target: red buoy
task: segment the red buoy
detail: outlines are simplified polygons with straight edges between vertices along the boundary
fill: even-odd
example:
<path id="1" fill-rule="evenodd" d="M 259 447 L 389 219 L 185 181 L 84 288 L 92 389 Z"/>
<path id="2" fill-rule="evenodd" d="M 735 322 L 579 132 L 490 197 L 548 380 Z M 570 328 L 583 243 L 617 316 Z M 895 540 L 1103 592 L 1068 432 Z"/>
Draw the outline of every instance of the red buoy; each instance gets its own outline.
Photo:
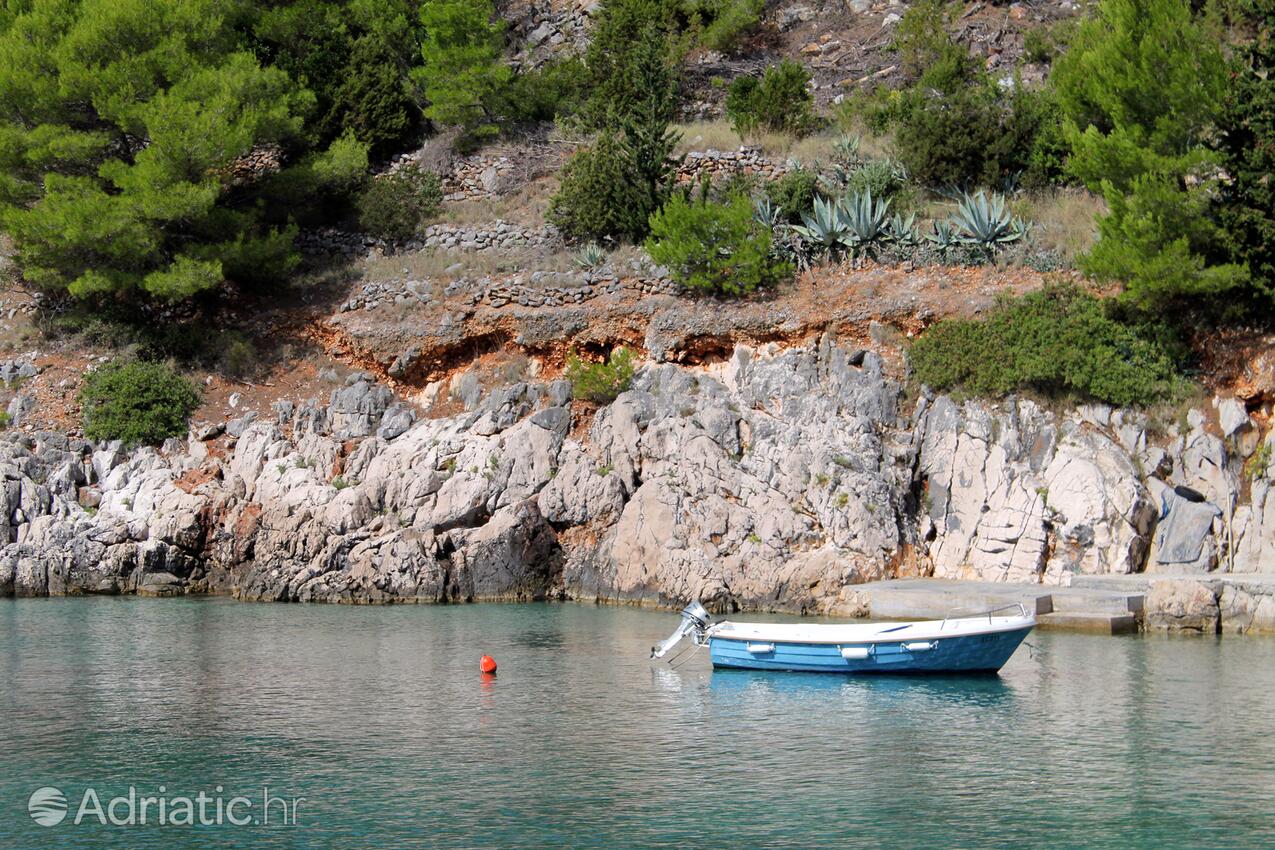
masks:
<path id="1" fill-rule="evenodd" d="M 494 658 L 489 655 L 482 655 L 480 662 L 480 671 L 485 674 L 495 673 L 497 669 L 497 664 Z"/>

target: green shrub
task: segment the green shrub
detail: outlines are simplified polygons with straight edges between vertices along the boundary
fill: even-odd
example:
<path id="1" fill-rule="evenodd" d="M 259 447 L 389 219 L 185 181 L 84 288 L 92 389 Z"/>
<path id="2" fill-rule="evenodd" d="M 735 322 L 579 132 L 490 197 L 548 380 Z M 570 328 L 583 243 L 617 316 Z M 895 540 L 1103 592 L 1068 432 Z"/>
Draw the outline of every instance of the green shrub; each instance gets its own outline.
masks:
<path id="1" fill-rule="evenodd" d="M 791 267 L 770 257 L 771 233 L 754 219 L 752 203 L 745 197 L 739 196 L 724 204 L 690 201 L 675 195 L 651 220 L 651 234 L 646 243 L 648 252 L 655 261 L 669 267 L 674 278 L 691 289 L 732 294 L 742 294 L 771 283 L 791 272 Z"/>
<path id="2" fill-rule="evenodd" d="M 602 404 L 608 404 L 630 387 L 636 368 L 634 354 L 626 348 L 621 347 L 612 351 L 606 362 L 597 363 L 584 360 L 573 351 L 567 355 L 565 374 L 572 384 L 574 397 Z"/>
<path id="3" fill-rule="evenodd" d="M 798 168 L 786 173 L 766 186 L 765 194 L 773 206 L 780 208 L 783 219 L 791 223 L 800 223 L 802 214 L 812 210 L 819 187 L 819 175 L 811 169 Z"/>
<path id="4" fill-rule="evenodd" d="M 785 58 L 779 65 L 768 67 L 760 80 L 750 75 L 736 77 L 729 86 L 725 106 L 726 114 L 739 136 L 748 137 L 760 130 L 784 132 L 799 136 L 810 132 L 819 124 L 813 110 L 814 99 L 809 87 L 811 76 L 800 63 Z"/>
<path id="5" fill-rule="evenodd" d="M 218 352 L 217 363 L 223 373 L 234 378 L 240 378 L 250 373 L 260 362 L 260 356 L 255 346 L 249 338 L 237 331 L 228 331 L 220 334 L 217 343 Z"/>
<path id="6" fill-rule="evenodd" d="M 912 345 L 910 356 L 916 379 L 938 390 L 962 389 L 975 395 L 1000 396 L 1026 388 L 1048 394 L 1072 394 L 1118 405 L 1145 405 L 1173 397 L 1182 383 L 1165 348 L 1148 335 L 1111 317 L 1109 304 L 1073 286 L 1055 285 L 1017 298 L 1006 298 L 981 319 L 948 319 L 931 328 Z"/>
<path id="7" fill-rule="evenodd" d="M 539 68 L 516 74 L 505 87 L 493 94 L 489 111 L 505 124 L 511 124 L 549 121 L 574 115 L 581 110 L 589 94 L 589 78 L 586 66 L 578 56 L 552 60 Z"/>
<path id="8" fill-rule="evenodd" d="M 127 444 L 158 444 L 166 438 L 185 434 L 189 415 L 200 403 L 200 392 L 194 384 L 164 364 L 144 361 L 113 361 L 86 375 L 79 395 L 85 436 L 94 440 L 121 440 Z"/>
<path id="9" fill-rule="evenodd" d="M 887 159 L 863 161 L 843 172 L 843 188 L 847 194 L 859 194 L 870 193 L 877 198 L 897 200 L 897 196 L 909 187 L 909 176 L 906 168 L 899 163 Z"/>
<path id="10" fill-rule="evenodd" d="M 623 139 L 612 133 L 602 133 L 592 146 L 576 152 L 561 170 L 559 190 L 551 198 L 548 219 L 567 236 L 578 239 L 641 238 L 647 230 L 647 219 L 652 212 L 631 180 L 628 165 L 629 159 Z"/>
<path id="11" fill-rule="evenodd" d="M 756 28 L 765 5 L 765 0 L 682 0 L 682 9 L 701 22 L 700 42 L 709 49 L 721 52 L 729 52 L 737 48 L 742 37 Z"/>
<path id="12" fill-rule="evenodd" d="M 966 87 L 981 75 L 982 69 L 966 48 L 952 38 L 951 29 L 955 23 L 959 5 L 945 0 L 920 0 L 908 8 L 898 25 L 892 46 L 898 55 L 905 77 L 919 88 L 933 90 L 943 94 L 950 94 Z"/>
<path id="13" fill-rule="evenodd" d="M 1051 62 L 1056 52 L 1055 48 L 1045 33 L 1038 29 L 1030 29 L 1024 35 L 1024 57 L 1028 62 L 1036 64 L 1047 64 Z"/>
<path id="14" fill-rule="evenodd" d="M 1060 163 L 1059 115 L 1049 94 L 1026 89 L 1020 82 L 1003 88 L 950 32 L 957 6 L 937 0 L 923 0 L 911 6 L 900 23 L 894 45 L 910 85 L 894 92 L 880 87 L 874 92 L 849 99 L 841 111 L 848 117 L 861 116 L 876 133 L 892 131 L 897 141 L 897 155 L 913 180 L 928 186 L 990 186 L 1030 174 L 1032 182 L 1043 183 L 1055 179 Z"/>
<path id="15" fill-rule="evenodd" d="M 421 112 L 409 90 L 406 78 L 399 65 L 399 58 L 389 43 L 378 34 L 368 34 L 354 43 L 345 77 L 334 93 L 328 125 L 340 129 L 340 133 L 350 133 L 367 145 L 372 156 L 381 160 L 402 149 L 415 134 L 420 122 Z"/>
<path id="16" fill-rule="evenodd" d="M 250 46 L 262 62 L 278 67 L 315 95 L 315 108 L 309 113 L 307 131 L 313 142 L 321 147 L 357 127 L 360 139 L 372 146 L 374 156 L 382 157 L 406 147 L 415 135 L 420 119 L 419 90 L 409 77 L 412 66 L 421 63 L 419 36 L 412 7 L 402 0 L 291 0 L 287 2 L 243 5 L 238 12 L 248 19 L 240 24 L 251 29 Z"/>
<path id="17" fill-rule="evenodd" d="M 424 170 L 412 163 L 396 170 L 372 179 L 357 200 L 358 223 L 365 232 L 385 239 L 405 241 L 416 236 L 422 224 L 437 212 L 442 200 L 441 182 L 438 175 Z"/>
<path id="18" fill-rule="evenodd" d="M 1050 91 L 1038 92 L 1021 89 L 1016 95 L 1014 106 L 1015 121 L 1024 124 L 1024 128 L 1010 136 L 1020 139 L 1024 133 L 1032 135 L 1030 149 L 1025 161 L 1014 157 L 1009 167 L 1025 164 L 1021 182 L 1026 188 L 1038 189 L 1053 185 L 1062 185 L 1073 182 L 1066 170 L 1066 161 L 1071 149 L 1063 125 L 1061 112 Z"/>
<path id="19" fill-rule="evenodd" d="M 1040 95 L 1018 88 L 1008 94 L 987 77 L 967 87 L 946 95 L 919 86 L 902 94 L 892 115 L 891 125 L 895 128 L 899 158 L 912 178 L 925 185 L 943 186 L 996 185 L 1026 171 L 1031 165 L 1038 138 L 1054 115 Z"/>

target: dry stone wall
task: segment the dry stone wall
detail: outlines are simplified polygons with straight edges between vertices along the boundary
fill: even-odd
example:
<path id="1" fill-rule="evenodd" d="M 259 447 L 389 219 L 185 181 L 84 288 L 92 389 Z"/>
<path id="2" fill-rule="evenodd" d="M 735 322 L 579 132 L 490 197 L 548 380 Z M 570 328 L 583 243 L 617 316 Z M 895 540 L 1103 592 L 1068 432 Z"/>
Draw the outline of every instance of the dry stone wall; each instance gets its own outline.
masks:
<path id="1" fill-rule="evenodd" d="M 505 193 L 512 186 L 515 173 L 515 163 L 507 156 L 472 155 L 457 160 L 449 173 L 442 177 L 442 186 L 445 201 L 451 202 L 492 198 Z"/>
<path id="2" fill-rule="evenodd" d="M 706 178 L 712 182 L 739 175 L 752 175 L 764 180 L 772 180 L 782 176 L 793 168 L 789 163 L 769 159 L 759 148 L 743 147 L 736 151 L 723 151 L 713 150 L 689 152 L 679 168 L 677 179 L 679 183 L 697 183 Z"/>
<path id="3" fill-rule="evenodd" d="M 420 238 L 403 242 L 386 240 L 365 234 L 333 228 L 324 228 L 302 231 L 298 236 L 297 244 L 304 253 L 317 256 L 326 255 L 363 256 L 374 250 L 389 253 L 435 249 L 463 252 L 491 251 L 508 253 L 518 251 L 551 251 L 564 247 L 563 239 L 557 229 L 549 224 L 534 228 L 525 227 L 500 220 L 481 225 L 459 225 L 443 224 L 429 225 L 422 232 Z"/>
<path id="4" fill-rule="evenodd" d="M 623 276 L 605 270 L 599 271 L 544 272 L 522 273 L 496 277 L 458 278 L 446 282 L 411 279 L 362 283 L 339 308 L 339 312 L 369 311 L 390 305 L 428 305 L 444 298 L 468 295 L 470 303 L 499 308 L 508 306 L 547 307 L 581 304 L 604 295 L 628 292 L 640 295 L 662 295 L 675 296 L 683 293 L 682 287 L 667 277 Z"/>

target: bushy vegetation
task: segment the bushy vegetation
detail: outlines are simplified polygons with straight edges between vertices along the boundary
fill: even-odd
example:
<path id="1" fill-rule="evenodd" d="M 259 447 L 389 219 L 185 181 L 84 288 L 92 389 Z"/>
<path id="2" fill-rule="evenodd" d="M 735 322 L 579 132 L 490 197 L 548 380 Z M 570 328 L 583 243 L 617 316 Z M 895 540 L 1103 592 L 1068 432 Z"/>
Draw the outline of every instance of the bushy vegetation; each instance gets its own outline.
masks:
<path id="1" fill-rule="evenodd" d="M 800 223 L 802 213 L 812 209 L 819 190 L 819 174 L 812 169 L 796 168 L 765 186 L 765 195 L 772 205 L 779 209 L 784 220 L 790 223 Z"/>
<path id="2" fill-rule="evenodd" d="M 525 70 L 513 76 L 505 88 L 492 94 L 487 110 L 504 126 L 568 118 L 574 116 L 582 110 L 588 98 L 588 68 L 580 57 L 568 56 L 548 62 L 536 69 Z"/>
<path id="3" fill-rule="evenodd" d="M 439 177 L 411 166 L 370 179 L 369 170 L 439 129 L 458 128 L 461 147 L 548 120 L 584 144 L 563 168 L 548 216 L 570 238 L 595 243 L 576 257 L 582 267 L 597 268 L 617 241 L 641 242 L 689 288 L 729 294 L 753 291 L 812 261 L 1013 262 L 1048 271 L 1058 263 L 1017 215 L 1050 194 L 1034 190 L 1062 181 L 1100 213 L 1094 247 L 1088 227 L 1067 255 L 1093 278 L 1119 284 L 1118 306 L 1063 288 L 1004 304 L 988 320 L 944 325 L 916 348 L 917 370 L 978 392 L 1026 386 L 1111 400 L 1147 400 L 1173 381 L 1163 349 L 1110 312 L 1270 324 L 1275 285 L 1275 50 L 1271 36 L 1275 0 L 1097 0 L 1076 22 L 1025 33 L 1026 60 L 1051 67 L 1044 84 L 1026 83 L 1002 67 L 994 72 L 959 39 L 956 3 L 919 0 L 903 15 L 892 42 L 904 80 L 853 98 L 844 113 L 869 143 L 861 156 L 856 138 L 793 140 L 821 126 L 806 68 L 790 59 L 730 82 L 724 110 L 737 133 L 808 163 L 767 184 L 749 173 L 702 185 L 694 197 L 676 189 L 678 135 L 670 129 L 687 86 L 683 68 L 691 51 L 753 49 L 764 0 L 601 0 L 585 55 L 515 68 L 495 0 L 277 0 L 260 4 L 183 0 L 23 0 L 0 16 L 0 219 L 25 282 L 62 298 L 56 320 L 118 331 L 124 315 L 151 326 L 145 334 L 118 334 L 149 359 L 180 349 L 187 331 L 154 321 L 161 309 L 190 318 L 246 286 L 278 284 L 300 263 L 293 241 L 299 227 L 335 223 L 394 240 L 410 240 L 440 207 Z M 238 373 L 254 358 L 247 343 L 228 348 L 221 367 Z M 999 354 L 986 368 L 968 365 L 976 342 Z M 1015 323 L 1043 332 L 1050 319 L 1059 324 L 1033 349 Z M 940 197 L 957 201 L 951 215 L 934 211 Z M 1129 370 L 1146 367 L 1144 385 Z"/>
<path id="4" fill-rule="evenodd" d="M 350 54 L 348 74 L 332 94 L 332 101 L 324 120 L 324 128 L 349 134 L 367 146 L 371 155 L 378 159 L 384 159 L 406 146 L 420 125 L 421 110 L 405 79 L 400 57 L 385 38 L 370 33 L 354 42 Z"/>
<path id="5" fill-rule="evenodd" d="M 406 0 L 277 0 L 271 3 L 239 8 L 254 13 L 243 26 L 249 31 L 248 44 L 262 63 L 284 70 L 293 82 L 314 94 L 316 104 L 307 121 L 308 147 L 321 148 L 353 130 L 360 142 L 370 147 L 374 158 L 382 158 L 407 146 L 420 129 L 419 90 L 408 74 L 420 61 L 419 25 L 414 4 Z"/>
<path id="6" fill-rule="evenodd" d="M 640 86 L 641 72 L 635 66 L 634 47 L 647 37 L 646 30 L 653 27 L 666 40 L 673 59 L 677 63 L 697 41 L 714 50 L 732 51 L 744 35 L 757 26 L 765 0 L 603 0 L 595 14 L 590 43 L 585 56 L 591 94 L 583 115 L 585 125 L 596 129 L 611 123 L 616 115 L 624 115 L 643 94 Z"/>
<path id="7" fill-rule="evenodd" d="M 917 380 L 937 390 L 959 389 L 975 394 L 997 396 L 1028 389 L 1048 394 L 1072 395 L 1119 405 L 1145 405 L 1168 399 L 1178 390 L 1180 381 L 1172 359 L 1153 337 L 1111 317 L 1109 304 L 1073 286 L 1056 285 L 1018 298 L 1006 298 L 984 317 L 976 319 L 952 319 L 940 322 L 912 345 L 910 356 Z"/>
<path id="8" fill-rule="evenodd" d="M 638 109 L 639 103 L 650 95 L 642 86 L 648 81 L 651 44 L 658 44 L 664 53 L 663 61 L 671 68 L 680 62 L 685 46 L 678 38 L 677 7 L 675 0 L 607 0 L 599 6 L 585 58 L 589 96 L 580 116 L 583 126 L 594 130 L 611 128 Z M 674 99 L 677 82 L 674 78 Z"/>
<path id="9" fill-rule="evenodd" d="M 406 241 L 416 236 L 420 228 L 437 210 L 442 200 L 442 192 L 439 176 L 412 163 L 370 180 L 357 200 L 358 218 L 361 228 L 368 233 L 391 240 Z"/>
<path id="10" fill-rule="evenodd" d="M 771 256 L 771 232 L 754 219 L 752 203 L 740 195 L 725 203 L 689 200 L 681 196 L 674 196 L 651 218 L 651 234 L 646 243 L 648 252 L 655 261 L 668 267 L 674 279 L 693 290 L 739 295 L 770 284 L 791 272 L 791 267 Z"/>
<path id="11" fill-rule="evenodd" d="M 646 207 L 630 180 L 629 172 L 631 152 L 626 149 L 624 139 L 617 134 L 609 132 L 600 135 L 592 145 L 579 151 L 570 158 L 560 173 L 561 186 L 551 200 L 549 220 L 565 234 L 576 239 L 622 238 L 640 238 L 645 234 L 651 209 Z"/>
<path id="12" fill-rule="evenodd" d="M 565 375 L 572 385 L 574 397 L 600 404 L 608 404 L 630 387 L 636 368 L 636 357 L 629 349 L 621 347 L 612 351 L 604 362 L 593 362 L 583 359 L 574 352 L 569 353 L 566 360 Z"/>
<path id="13" fill-rule="evenodd" d="M 200 401 L 200 393 L 194 384 L 162 363 L 139 361 L 114 361 L 86 374 L 79 396 L 85 437 L 95 440 L 121 440 L 128 445 L 161 443 L 166 438 L 185 434 L 189 417 Z"/>
<path id="14" fill-rule="evenodd" d="M 909 83 L 905 88 L 893 91 L 882 90 L 857 105 L 875 129 L 892 131 L 897 141 L 897 155 L 913 179 L 926 186 L 994 186 L 1021 175 L 1031 182 L 1042 183 L 1056 177 L 1059 137 L 1051 130 L 1058 117 L 1048 93 L 1031 90 L 1018 83 L 1004 88 L 951 34 L 956 7 L 941 0 L 924 0 L 911 6 L 900 23 L 894 44 Z"/>
<path id="15" fill-rule="evenodd" d="M 872 193 L 875 197 L 892 199 L 911 187 L 910 176 L 903 164 L 887 159 L 873 159 L 857 162 L 847 167 L 839 169 L 838 181 L 842 189 L 850 194 Z"/>
<path id="16" fill-rule="evenodd" d="M 757 27 L 765 5 L 765 0 L 682 0 L 682 10 L 691 16 L 693 24 L 699 29 L 699 40 L 708 49 L 724 52 L 732 52 L 739 46 L 742 38 Z"/>
<path id="17" fill-rule="evenodd" d="M 789 133 L 796 136 L 804 135 L 814 129 L 818 122 L 813 110 L 814 103 L 813 94 L 809 88 L 811 76 L 799 62 L 784 60 L 777 65 L 767 68 L 760 79 L 750 75 L 739 76 L 730 84 L 725 105 L 726 115 L 739 135 L 746 138 L 761 130 Z"/>

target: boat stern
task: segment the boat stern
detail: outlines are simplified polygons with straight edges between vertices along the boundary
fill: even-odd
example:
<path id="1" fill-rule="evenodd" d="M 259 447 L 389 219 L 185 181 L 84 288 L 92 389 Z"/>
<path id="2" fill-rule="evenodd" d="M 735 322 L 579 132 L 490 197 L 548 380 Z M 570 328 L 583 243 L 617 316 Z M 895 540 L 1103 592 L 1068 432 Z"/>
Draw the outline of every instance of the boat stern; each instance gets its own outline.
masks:
<path id="1" fill-rule="evenodd" d="M 650 656 L 651 660 L 662 658 L 686 636 L 691 635 L 696 645 L 702 646 L 705 642 L 708 628 L 712 621 L 712 617 L 698 600 L 690 603 L 681 611 L 682 620 L 679 626 L 669 637 L 652 647 Z"/>

